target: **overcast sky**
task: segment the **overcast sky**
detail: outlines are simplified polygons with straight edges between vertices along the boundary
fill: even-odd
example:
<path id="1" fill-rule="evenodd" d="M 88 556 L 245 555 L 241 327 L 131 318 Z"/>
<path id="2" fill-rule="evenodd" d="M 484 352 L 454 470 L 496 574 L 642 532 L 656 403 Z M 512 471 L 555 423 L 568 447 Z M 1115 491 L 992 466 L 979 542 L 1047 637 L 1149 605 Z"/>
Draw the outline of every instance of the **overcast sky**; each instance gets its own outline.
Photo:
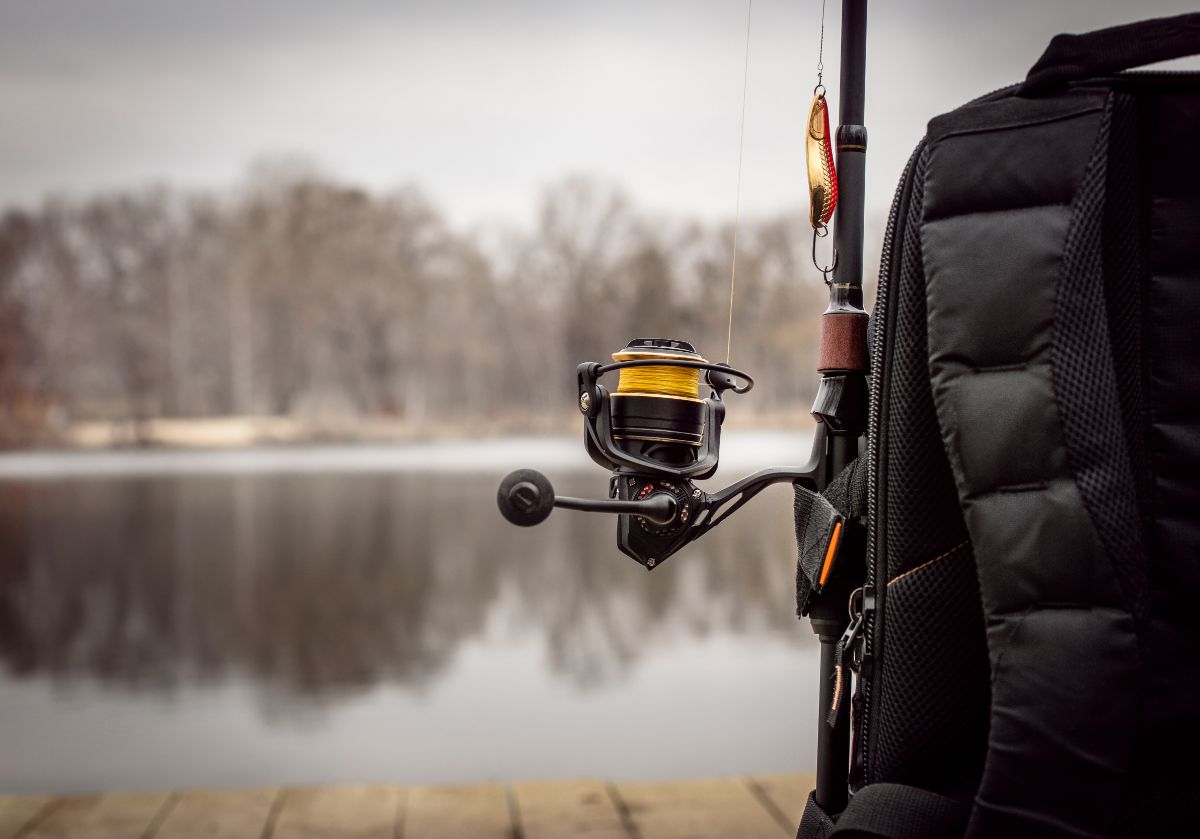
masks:
<path id="1" fill-rule="evenodd" d="M 610 176 L 647 207 L 714 218 L 733 215 L 746 0 L 442 0 L 421 3 L 377 0 L 105 0 L 0 0 L 0 205 L 33 204 L 49 193 L 80 194 L 153 182 L 220 188 L 236 183 L 253 160 L 286 155 L 307 158 L 331 174 L 377 190 L 417 183 L 458 223 L 530 218 L 540 187 L 570 173 Z M 1191 10 L 1189 2 L 1084 0 L 1002 2 L 874 2 L 870 10 L 867 115 L 870 136 L 868 213 L 883 214 L 904 160 L 929 118 L 983 92 L 1020 80 L 1052 35 Z M 806 201 L 802 136 L 817 60 L 820 0 L 754 0 L 743 182 L 743 212 L 766 213 Z M 824 58 L 832 100 L 836 100 L 839 2 L 829 0 Z"/>

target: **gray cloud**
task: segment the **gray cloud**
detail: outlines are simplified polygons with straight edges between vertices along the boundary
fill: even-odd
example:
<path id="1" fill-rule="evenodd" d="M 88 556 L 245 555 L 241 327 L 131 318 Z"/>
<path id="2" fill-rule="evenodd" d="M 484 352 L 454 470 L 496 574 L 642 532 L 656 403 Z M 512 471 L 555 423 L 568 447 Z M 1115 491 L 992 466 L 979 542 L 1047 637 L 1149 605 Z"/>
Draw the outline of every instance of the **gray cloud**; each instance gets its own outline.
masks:
<path id="1" fill-rule="evenodd" d="M 377 0 L 180 3 L 131 0 L 0 2 L 0 106 L 7 128 L 0 136 L 0 203 L 31 202 L 52 191 L 83 192 L 156 180 L 220 187 L 237 179 L 251 160 L 266 153 L 303 154 L 341 175 L 381 190 L 407 181 L 422 184 L 460 221 L 528 214 L 539 186 L 572 170 L 609 174 L 654 207 L 727 216 L 733 204 L 745 5 L 740 2 L 478 2 L 400 3 Z M 884 212 L 894 178 L 928 118 L 988 89 L 1019 80 L 1051 35 L 1188 10 L 1184 2 L 1143 3 L 1135 11 L 1119 2 L 877 3 L 871 8 L 868 107 L 870 212 Z M 757 1 L 754 9 L 743 196 L 748 212 L 768 211 L 803 201 L 802 124 L 815 68 L 819 2 Z M 828 3 L 827 80 L 836 80 L 837 2 Z"/>

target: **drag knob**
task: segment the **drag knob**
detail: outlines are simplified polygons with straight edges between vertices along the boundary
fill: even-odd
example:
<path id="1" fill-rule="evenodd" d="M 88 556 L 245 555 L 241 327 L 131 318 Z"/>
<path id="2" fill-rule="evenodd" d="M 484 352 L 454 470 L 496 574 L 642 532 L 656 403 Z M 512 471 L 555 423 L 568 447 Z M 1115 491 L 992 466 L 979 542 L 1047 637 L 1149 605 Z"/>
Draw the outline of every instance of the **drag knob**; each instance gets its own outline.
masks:
<path id="1" fill-rule="evenodd" d="M 503 479 L 498 490 L 497 497 L 498 506 L 503 516 L 513 524 L 526 527 L 537 525 L 546 519 L 553 510 L 555 497 L 552 485 L 542 473 L 529 469 L 521 469 L 512 472 Z"/>

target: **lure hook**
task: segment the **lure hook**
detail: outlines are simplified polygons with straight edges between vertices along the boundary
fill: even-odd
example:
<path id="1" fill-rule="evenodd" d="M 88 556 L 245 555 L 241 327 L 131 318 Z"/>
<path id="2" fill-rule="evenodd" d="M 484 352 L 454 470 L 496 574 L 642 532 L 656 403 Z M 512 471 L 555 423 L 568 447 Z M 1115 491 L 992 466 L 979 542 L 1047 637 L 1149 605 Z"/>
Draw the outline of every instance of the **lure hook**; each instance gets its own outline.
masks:
<path id="1" fill-rule="evenodd" d="M 832 264 L 826 267 L 821 265 L 817 256 L 817 240 L 828 237 L 829 229 L 825 223 L 813 226 L 812 253 L 812 262 L 814 266 L 821 274 L 826 285 L 831 285 L 832 281 L 829 275 L 836 269 L 838 262 L 838 254 L 836 248 L 833 251 L 833 257 Z"/>

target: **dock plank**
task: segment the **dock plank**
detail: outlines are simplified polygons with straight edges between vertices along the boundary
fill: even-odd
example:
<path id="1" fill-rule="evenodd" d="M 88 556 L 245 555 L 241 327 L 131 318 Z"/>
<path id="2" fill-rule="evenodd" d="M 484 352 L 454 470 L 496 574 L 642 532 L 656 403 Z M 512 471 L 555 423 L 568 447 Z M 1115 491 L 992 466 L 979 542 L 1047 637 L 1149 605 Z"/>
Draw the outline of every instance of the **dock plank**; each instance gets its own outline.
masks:
<path id="1" fill-rule="evenodd" d="M 168 805 L 171 795 L 163 793 L 113 793 L 90 796 L 78 796 L 60 799 L 53 811 L 32 830 L 23 835 L 29 839 L 127 839 L 144 835 Z"/>
<path id="2" fill-rule="evenodd" d="M 401 787 L 388 785 L 362 785 L 321 788 L 291 789 L 284 791 L 270 839 L 394 839 L 397 820 L 402 817 L 405 790 Z"/>
<path id="3" fill-rule="evenodd" d="M 524 839 L 575 839 L 580 836 L 589 839 L 630 839 L 630 835 L 604 781 L 557 781 L 516 783 L 511 788 L 516 806 L 516 816 Z"/>
<path id="4" fill-rule="evenodd" d="M 641 839 L 723 839 L 734 836 L 744 839 L 778 839 L 794 836 L 794 831 L 786 831 L 776 818 L 759 800 L 746 783 L 739 779 L 679 782 L 617 783 L 616 789 Z"/>
<path id="5" fill-rule="evenodd" d="M 49 796 L 0 796 L 0 839 L 11 839 L 17 834 L 51 803 L 54 799 Z"/>
<path id="6" fill-rule="evenodd" d="M 409 795 L 402 834 L 405 839 L 439 839 L 452 836 L 464 839 L 512 839 L 514 829 L 504 789 L 498 783 L 474 786 L 425 786 L 412 788 Z"/>
<path id="7" fill-rule="evenodd" d="M 260 839 L 268 822 L 272 806 L 281 792 L 275 789 L 225 791 L 190 790 L 181 792 L 161 824 L 153 835 L 153 839 Z"/>
<path id="8" fill-rule="evenodd" d="M 527 782 L 502 785 L 401 787 L 388 784 L 298 789 L 203 790 L 151 793 L 115 793 L 81 796 L 0 796 L 0 839 L 397 839 L 439 839 L 450 836 L 466 839 L 648 839 L 780 839 L 792 836 L 815 778 L 809 773 L 697 781 L 612 783 L 598 780 Z"/>
<path id="9" fill-rule="evenodd" d="M 793 826 L 798 826 L 803 813 L 809 792 L 815 788 L 815 774 L 809 773 L 793 774 L 753 775 L 747 781 L 776 808 L 785 822 Z"/>

